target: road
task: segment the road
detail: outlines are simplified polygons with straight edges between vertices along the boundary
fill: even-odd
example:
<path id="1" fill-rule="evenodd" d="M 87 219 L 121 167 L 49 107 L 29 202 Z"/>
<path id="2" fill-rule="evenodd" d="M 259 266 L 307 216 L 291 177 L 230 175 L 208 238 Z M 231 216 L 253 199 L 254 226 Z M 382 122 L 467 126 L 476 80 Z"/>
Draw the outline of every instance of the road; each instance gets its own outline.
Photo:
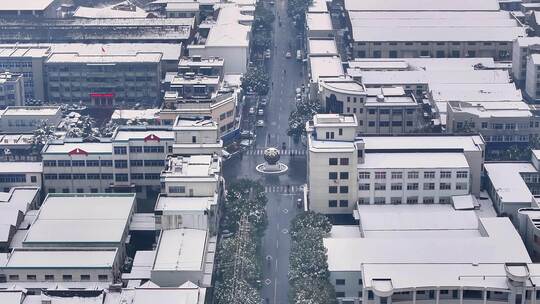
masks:
<path id="1" fill-rule="evenodd" d="M 288 231 L 291 219 L 297 214 L 296 200 L 301 197 L 301 186 L 306 182 L 306 169 L 305 148 L 300 144 L 295 144 L 286 133 L 288 126 L 288 119 L 290 111 L 294 109 L 295 97 L 295 89 L 301 86 L 303 80 L 302 71 L 302 63 L 295 59 L 297 46 L 295 30 L 291 20 L 287 17 L 285 0 L 278 0 L 275 5 L 276 17 L 274 32 L 275 41 L 269 66 L 272 84 L 265 112 L 265 127 L 256 129 L 256 140 L 252 150 L 245 152 L 241 158 L 228 160 L 224 166 L 224 175 L 228 183 L 237 178 L 246 178 L 260 181 L 265 187 L 268 199 L 267 210 L 269 224 L 263 242 L 262 254 L 265 261 L 263 267 L 263 282 L 262 297 L 272 304 L 288 304 L 288 295 L 289 289 L 287 276 L 289 266 L 288 261 L 290 242 Z M 262 153 L 266 147 L 275 147 L 281 150 L 284 142 L 285 148 L 282 154 L 281 161 L 290 167 L 286 174 L 278 176 L 264 176 L 255 171 L 255 166 L 264 161 Z M 288 50 L 292 53 L 292 58 L 288 59 L 284 56 Z M 283 26 L 279 27 L 278 15 Z M 289 155 L 292 150 L 294 156 Z"/>

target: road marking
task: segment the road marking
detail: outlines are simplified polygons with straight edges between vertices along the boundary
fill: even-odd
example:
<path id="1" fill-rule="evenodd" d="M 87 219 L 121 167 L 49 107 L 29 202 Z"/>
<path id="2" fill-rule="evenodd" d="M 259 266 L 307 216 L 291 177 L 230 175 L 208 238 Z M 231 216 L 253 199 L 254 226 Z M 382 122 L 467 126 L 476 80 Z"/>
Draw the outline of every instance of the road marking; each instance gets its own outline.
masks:
<path id="1" fill-rule="evenodd" d="M 282 232 L 284 234 L 288 234 L 289 230 L 288 232 L 288 229 L 283 229 Z"/>
<path id="2" fill-rule="evenodd" d="M 268 261 L 272 260 L 272 256 L 271 255 L 267 255 L 266 257 L 266 261 L 267 259 Z"/>
<path id="3" fill-rule="evenodd" d="M 283 209 L 283 213 L 287 214 L 289 211 L 288 209 Z"/>
<path id="4" fill-rule="evenodd" d="M 276 240 L 276 248 L 279 249 L 279 240 Z"/>
<path id="5" fill-rule="evenodd" d="M 273 282 L 269 279 L 266 279 L 265 282 L 266 285 L 269 285 Z"/>

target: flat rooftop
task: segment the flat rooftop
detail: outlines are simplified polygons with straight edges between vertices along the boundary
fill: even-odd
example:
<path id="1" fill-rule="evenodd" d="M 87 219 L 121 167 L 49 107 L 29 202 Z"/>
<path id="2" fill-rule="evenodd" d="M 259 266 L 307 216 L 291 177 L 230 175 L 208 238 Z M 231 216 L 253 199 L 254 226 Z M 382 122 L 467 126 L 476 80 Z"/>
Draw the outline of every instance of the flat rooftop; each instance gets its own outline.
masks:
<path id="1" fill-rule="evenodd" d="M 481 70 L 459 71 L 454 70 L 446 71 L 441 70 L 429 71 L 413 70 L 415 71 L 369 71 L 361 72 L 362 82 L 367 86 L 371 85 L 406 84 L 428 84 L 445 83 L 468 84 L 500 83 L 505 84 L 510 83 L 510 77 L 507 71 L 499 70 Z"/>
<path id="2" fill-rule="evenodd" d="M 309 11 L 306 15 L 306 21 L 307 27 L 309 31 L 331 31 L 333 30 L 332 23 L 329 12 L 320 12 L 314 13 Z"/>
<path id="3" fill-rule="evenodd" d="M 317 83 L 321 78 L 328 77 L 334 77 L 343 75 L 344 73 L 341 60 L 339 56 L 309 56 L 309 64 L 311 71 L 311 78 L 313 82 Z"/>
<path id="4" fill-rule="evenodd" d="M 358 164 L 358 170 L 367 169 L 386 169 L 390 168 L 395 169 L 434 169 L 438 168 L 453 169 L 468 169 L 469 167 L 468 163 L 463 153 L 366 153 L 364 164 Z"/>
<path id="5" fill-rule="evenodd" d="M 203 230 L 191 229 L 182 228 L 184 229 L 162 230 L 153 267 L 153 271 L 199 271 L 203 269 L 207 236 L 207 232 Z"/>
<path id="6" fill-rule="evenodd" d="M 309 38 L 308 41 L 308 47 L 310 54 L 315 54 L 330 55 L 337 54 L 338 52 L 335 40 L 333 39 L 323 39 Z"/>
<path id="7" fill-rule="evenodd" d="M 0 9 L 0 11 L 16 11 L 20 10 L 23 11 L 32 10 L 39 11 L 44 10 L 57 0 L 28 0 L 24 1 L 10 0 L 3 0 Z"/>
<path id="8" fill-rule="evenodd" d="M 209 210 L 212 205 L 217 205 L 217 197 L 183 197 L 169 196 L 159 195 L 155 208 L 155 211 L 164 211 L 165 213 L 169 211 L 200 211 Z"/>
<path id="9" fill-rule="evenodd" d="M 30 228 L 23 242 L 25 246 L 33 246 L 50 243 L 74 244 L 91 243 L 99 243 L 108 246 L 120 243 L 123 238 L 135 204 L 135 194 L 49 194 L 43 203 L 36 219 Z"/>
<path id="10" fill-rule="evenodd" d="M 158 140 L 174 140 L 174 134 L 172 131 L 164 129 L 140 128 L 120 128 L 113 136 L 113 141 L 146 140 L 151 139 Z"/>
<path id="11" fill-rule="evenodd" d="M 111 120 L 121 120 L 119 119 L 128 120 L 150 120 L 159 118 L 158 112 L 159 114 L 160 109 L 143 109 L 139 110 L 135 109 L 116 109 L 111 116 Z"/>
<path id="12" fill-rule="evenodd" d="M 5 174 L 14 173 L 12 174 L 21 173 L 37 173 L 42 174 L 43 170 L 42 162 L 0 162 L 0 173 Z"/>
<path id="13" fill-rule="evenodd" d="M 349 11 L 499 11 L 499 5 L 497 0 L 479 0 L 475 1 L 465 0 L 413 0 L 409 1 L 393 0 L 387 0 L 383 1 L 375 0 L 366 0 L 362 1 L 352 0 L 345 0 L 345 9 Z"/>
<path id="14" fill-rule="evenodd" d="M 315 127 L 324 127 L 345 126 L 356 127 L 357 123 L 356 116 L 352 115 L 336 114 L 316 114 L 313 118 L 313 123 Z"/>
<path id="15" fill-rule="evenodd" d="M 437 71 L 437 70 L 448 71 L 456 70 L 469 71 L 476 70 L 476 67 L 480 66 L 492 68 L 495 68 L 495 64 L 493 58 L 401 58 L 397 59 L 383 58 L 357 58 L 348 62 L 349 68 L 368 69 L 378 69 L 382 70 L 386 69 L 401 70 L 414 70 Z"/>
<path id="16" fill-rule="evenodd" d="M 536 173 L 538 172 L 531 163 L 520 162 L 498 163 L 484 163 L 485 172 L 492 184 L 494 189 L 496 189 L 497 195 L 503 203 L 529 203 L 533 201 L 533 196 L 520 173 Z"/>
<path id="17" fill-rule="evenodd" d="M 72 142 L 54 143 L 54 142 L 46 145 L 44 149 L 43 154 L 65 154 L 69 153 L 73 151 L 83 151 L 89 154 L 112 154 L 112 146 L 111 142 Z"/>
<path id="18" fill-rule="evenodd" d="M 117 55 L 113 56 L 103 55 L 82 55 L 75 53 L 55 53 L 47 58 L 47 63 L 81 63 L 85 64 L 90 63 L 96 64 L 119 63 L 158 63 L 161 61 L 162 55 L 158 53 L 138 53 L 134 55 Z"/>
<path id="19" fill-rule="evenodd" d="M 481 136 L 476 135 L 468 136 L 444 136 L 446 135 L 422 136 L 413 135 L 411 136 L 365 136 L 357 138 L 357 140 L 362 140 L 365 145 L 366 152 L 370 154 L 369 150 L 388 151 L 411 150 L 423 150 L 427 151 L 432 150 L 436 151 L 447 150 L 480 151 L 482 150 L 485 143 Z"/>
<path id="20" fill-rule="evenodd" d="M 454 103 L 450 102 L 448 103 L 452 108 L 454 112 L 464 112 L 469 113 L 478 117 L 487 118 L 500 118 L 523 117 L 532 117 L 533 114 L 529 105 L 524 102 L 506 102 L 503 101 L 499 102 L 471 102 L 473 103 L 462 102 Z"/>
<path id="21" fill-rule="evenodd" d="M 429 86 L 430 97 L 434 102 L 441 101 L 478 101 L 482 102 L 495 101 L 523 101 L 523 97 L 521 91 L 517 89 L 514 83 L 463 83 L 459 84 L 453 83 L 435 83 Z"/>
<path id="22" fill-rule="evenodd" d="M 59 268 L 73 268 L 96 269 L 105 269 L 112 268 L 116 260 L 117 250 L 48 250 L 44 249 L 34 250 L 19 250 L 15 249 L 4 264 L 0 264 L 0 269 L 25 269 L 38 268 L 42 269 Z"/>
<path id="23" fill-rule="evenodd" d="M 15 106 L 10 106 L 5 109 L 0 115 L 4 117 L 7 116 L 51 116 L 56 115 L 60 113 L 60 107 L 38 106 L 32 107 L 34 106 L 21 106 L 23 107 Z"/>
<path id="24" fill-rule="evenodd" d="M 448 237 L 447 231 L 441 229 L 440 234 L 436 232 L 428 235 L 406 237 L 403 233 L 397 233 L 393 236 L 353 238 L 324 238 L 324 244 L 327 250 L 329 271 L 361 271 L 363 264 L 375 263 L 380 264 L 448 264 L 497 263 L 518 262 L 531 263 L 530 258 L 521 238 L 508 218 L 480 218 L 478 231 L 486 232 L 481 236 L 459 237 Z"/>
<path id="25" fill-rule="evenodd" d="M 189 178 L 190 180 L 193 178 L 209 177 L 213 179 L 215 178 L 215 174 L 219 173 L 220 169 L 220 164 L 219 160 L 211 155 L 192 155 L 190 156 L 181 156 L 171 157 L 168 159 L 167 166 L 162 173 L 162 178 Z"/>

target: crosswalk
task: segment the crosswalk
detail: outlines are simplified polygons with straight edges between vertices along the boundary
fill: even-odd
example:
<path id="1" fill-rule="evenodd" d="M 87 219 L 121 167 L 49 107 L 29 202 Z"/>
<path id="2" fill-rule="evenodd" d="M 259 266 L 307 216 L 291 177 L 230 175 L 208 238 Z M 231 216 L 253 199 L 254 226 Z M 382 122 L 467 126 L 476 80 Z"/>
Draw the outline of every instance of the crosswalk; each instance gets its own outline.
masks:
<path id="1" fill-rule="evenodd" d="M 290 185 L 288 189 L 286 185 L 272 185 L 268 186 L 265 186 L 265 192 L 268 193 L 293 193 L 302 192 L 303 190 L 303 186 L 301 185 Z"/>
<path id="2" fill-rule="evenodd" d="M 281 156 L 302 156 L 306 155 L 306 150 L 304 149 L 288 149 L 282 150 L 284 149 L 280 150 L 279 151 Z M 245 155 L 263 155 L 265 150 L 266 149 L 249 149 L 245 151 Z"/>

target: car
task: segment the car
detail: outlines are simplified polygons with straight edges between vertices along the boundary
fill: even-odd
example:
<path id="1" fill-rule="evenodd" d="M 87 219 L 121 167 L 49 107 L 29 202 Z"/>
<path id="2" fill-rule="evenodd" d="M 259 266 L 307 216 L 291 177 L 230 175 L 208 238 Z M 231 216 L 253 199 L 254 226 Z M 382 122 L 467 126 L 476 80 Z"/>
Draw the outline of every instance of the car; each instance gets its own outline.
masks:
<path id="1" fill-rule="evenodd" d="M 264 98 L 259 102 L 259 107 L 265 107 L 267 104 L 267 100 L 268 99 Z"/>
<path id="2" fill-rule="evenodd" d="M 269 3 L 272 7 L 273 5 L 274 7 L 275 3 L 274 1 L 270 1 Z"/>
<path id="3" fill-rule="evenodd" d="M 271 53 L 270 49 L 266 49 L 265 53 L 264 51 L 264 56 L 266 59 L 270 59 L 271 57 Z"/>
<path id="4" fill-rule="evenodd" d="M 245 131 L 242 131 L 240 135 L 241 139 L 250 139 L 254 137 L 254 136 L 253 132 L 247 130 L 243 130 Z"/>
<path id="5" fill-rule="evenodd" d="M 302 92 L 301 88 L 296 88 L 295 92 L 297 93 L 295 94 L 300 94 Z"/>
<path id="6" fill-rule="evenodd" d="M 250 115 L 254 115 L 255 113 L 255 108 L 254 107 L 250 107 L 249 109 L 249 113 Z"/>
<path id="7" fill-rule="evenodd" d="M 264 127 L 265 123 L 264 124 L 264 120 L 259 120 L 256 122 L 256 126 L 259 127 Z"/>
<path id="8" fill-rule="evenodd" d="M 261 108 L 259 108 L 257 113 L 259 116 L 263 116 L 264 114 L 264 110 Z"/>
<path id="9" fill-rule="evenodd" d="M 289 59 L 292 57 L 291 52 L 287 51 L 289 52 L 286 52 L 285 56 L 288 60 Z"/>

